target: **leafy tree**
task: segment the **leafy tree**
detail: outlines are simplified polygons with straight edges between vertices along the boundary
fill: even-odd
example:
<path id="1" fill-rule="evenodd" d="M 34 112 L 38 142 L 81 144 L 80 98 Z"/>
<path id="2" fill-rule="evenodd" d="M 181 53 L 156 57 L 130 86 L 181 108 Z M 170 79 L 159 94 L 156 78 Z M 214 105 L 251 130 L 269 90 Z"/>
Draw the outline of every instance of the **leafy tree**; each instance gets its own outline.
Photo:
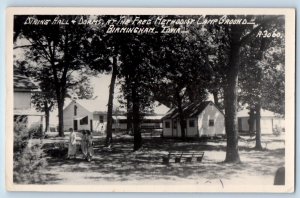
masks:
<path id="1" fill-rule="evenodd" d="M 227 24 L 225 25 L 217 24 L 210 28 L 211 25 L 203 25 L 200 30 L 198 29 L 193 31 L 199 40 L 204 39 L 208 42 L 208 55 L 213 52 L 210 49 L 214 50 L 219 47 L 224 48 L 219 52 L 222 52 L 221 57 L 224 63 L 219 65 L 219 68 L 212 68 L 213 71 L 218 71 L 222 78 L 224 94 L 225 120 L 225 126 L 227 137 L 226 162 L 240 162 L 240 159 L 238 151 L 238 139 L 237 118 L 236 114 L 238 105 L 237 101 L 238 91 L 238 76 L 241 65 L 241 57 L 242 59 L 241 51 L 257 34 L 261 30 L 269 24 L 276 24 L 277 20 L 277 17 L 271 16 L 250 16 L 246 16 L 247 21 L 255 20 L 256 26 L 249 24 L 248 25 L 242 24 Z M 223 16 L 229 19 L 243 18 L 244 16 L 231 15 L 229 16 Z M 214 18 L 221 16 L 206 16 Z"/>
<path id="2" fill-rule="evenodd" d="M 262 107 L 266 108 L 275 112 L 280 113 L 284 112 L 284 67 L 283 69 L 284 61 L 284 38 L 257 38 L 248 44 L 242 51 L 243 60 L 241 65 L 240 80 L 241 93 L 240 94 L 240 100 L 244 103 L 248 104 L 250 108 L 250 128 L 253 132 L 254 118 L 253 113 L 256 112 L 255 121 L 256 119 L 256 144 L 255 148 L 260 150 L 262 149 L 261 142 L 260 113 Z M 277 25 L 274 27 L 268 27 L 269 30 L 275 31 L 275 27 L 277 31 L 283 32 L 284 31 Z"/>
<path id="3" fill-rule="evenodd" d="M 152 51 L 148 47 L 152 46 L 150 41 L 153 35 L 117 34 L 109 34 L 104 31 L 108 26 L 107 24 L 98 29 L 93 27 L 94 33 L 98 36 L 94 36 L 91 42 L 91 46 L 86 49 L 90 49 L 88 59 L 94 63 L 90 64 L 94 70 L 95 69 L 101 72 L 111 72 L 112 75 L 109 92 L 107 120 L 107 125 L 106 146 L 110 145 L 112 140 L 112 115 L 115 83 L 117 78 L 119 78 L 121 85 L 124 97 L 126 100 L 128 116 L 127 118 L 128 122 L 133 121 L 134 145 L 134 150 L 140 149 L 141 143 L 140 124 L 143 113 L 149 106 L 150 97 L 149 92 L 147 92 L 149 85 L 149 81 L 151 72 L 149 68 L 149 64 L 147 61 L 148 52 Z M 121 16 L 102 16 L 97 18 L 104 21 L 111 20 L 119 20 Z M 140 16 L 126 16 L 131 18 Z M 150 16 L 143 16 L 140 18 L 147 18 Z"/>
<path id="4" fill-rule="evenodd" d="M 205 82 L 210 76 L 205 65 L 205 61 L 201 58 L 203 57 L 198 47 L 199 43 L 190 41 L 188 36 L 184 36 L 179 34 L 177 35 L 169 35 L 161 37 L 160 50 L 158 56 L 161 78 L 154 92 L 157 98 L 165 98 L 161 101 L 168 100 L 169 106 L 178 108 L 179 117 L 179 121 L 181 129 L 181 133 L 183 140 L 185 137 L 185 123 L 183 111 L 183 107 L 186 103 L 194 101 L 202 101 L 206 99 L 207 95 Z M 171 94 L 166 96 L 166 92 Z"/>
<path id="5" fill-rule="evenodd" d="M 155 85 L 157 80 L 157 70 L 158 68 L 152 65 L 149 56 L 151 56 L 151 52 L 153 51 L 153 47 L 149 41 L 154 37 L 142 35 L 123 35 L 124 43 L 120 47 L 121 52 L 120 57 L 121 65 L 120 69 L 121 85 L 124 97 L 127 101 L 128 107 L 132 113 L 132 126 L 134 138 L 134 150 L 138 150 L 142 145 L 142 141 L 140 125 L 144 115 L 151 110 L 152 104 L 154 102 L 153 95 L 151 91 L 151 87 Z"/>
<path id="6" fill-rule="evenodd" d="M 87 37 L 87 33 L 85 28 L 80 26 L 74 25 L 71 23 L 68 25 L 31 25 L 24 24 L 24 16 L 15 16 L 15 23 L 18 23 L 18 27 L 15 26 L 15 35 L 17 35 L 21 42 L 26 42 L 26 45 L 18 45 L 14 47 L 28 49 L 30 56 L 26 56 L 27 59 L 36 63 L 35 69 L 43 69 L 47 68 L 50 75 L 49 83 L 52 83 L 55 91 L 55 95 L 58 108 L 59 126 L 59 135 L 64 136 L 63 125 L 63 108 L 68 89 L 72 89 L 72 84 L 77 84 L 72 80 L 79 81 L 74 76 L 75 71 L 86 73 L 86 68 L 83 61 L 85 54 L 82 53 Z M 47 16 L 37 15 L 39 16 L 29 16 L 41 20 L 47 18 L 53 19 L 58 16 Z M 59 16 L 64 19 L 69 19 L 71 16 Z M 15 42 L 16 45 L 19 42 Z"/>

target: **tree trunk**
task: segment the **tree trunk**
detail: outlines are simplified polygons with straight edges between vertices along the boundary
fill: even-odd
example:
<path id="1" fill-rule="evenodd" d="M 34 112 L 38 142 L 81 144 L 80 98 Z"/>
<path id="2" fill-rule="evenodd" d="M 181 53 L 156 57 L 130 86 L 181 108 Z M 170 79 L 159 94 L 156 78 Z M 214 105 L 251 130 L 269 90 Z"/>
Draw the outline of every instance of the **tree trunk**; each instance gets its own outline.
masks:
<path id="1" fill-rule="evenodd" d="M 255 112 L 254 114 L 255 109 L 252 107 L 250 107 L 249 118 L 248 125 L 249 123 L 249 132 L 250 136 L 254 133 L 254 129 L 255 117 Z"/>
<path id="2" fill-rule="evenodd" d="M 142 140 L 140 128 L 140 122 L 139 105 L 139 99 L 137 93 L 136 86 L 133 86 L 132 89 L 132 95 L 133 115 L 133 125 L 134 143 L 134 151 L 135 151 L 141 148 L 142 144 Z"/>
<path id="3" fill-rule="evenodd" d="M 240 48 L 239 43 L 233 42 L 231 48 L 229 60 L 229 65 L 226 82 L 226 86 L 224 89 L 225 114 L 225 126 L 227 138 L 226 157 L 224 162 L 232 162 L 230 163 L 240 162 L 240 159 L 238 149 L 238 138 L 237 115 L 237 97 L 238 75 L 239 66 L 240 58 L 239 60 L 240 52 Z"/>
<path id="4" fill-rule="evenodd" d="M 63 110 L 64 102 L 65 101 L 61 100 L 56 101 L 58 102 L 58 116 L 59 122 L 58 129 L 59 135 L 60 137 L 64 137 L 64 125 L 63 114 Z"/>
<path id="5" fill-rule="evenodd" d="M 262 150 L 261 141 L 261 125 L 260 123 L 261 119 L 260 110 L 261 112 L 261 108 L 260 101 L 259 103 L 255 105 L 256 117 L 255 115 L 256 123 L 256 144 L 255 149 L 260 150 Z"/>
<path id="6" fill-rule="evenodd" d="M 106 147 L 111 146 L 112 142 L 112 116 L 113 106 L 114 92 L 115 84 L 117 73 L 117 58 L 115 55 L 113 58 L 113 63 L 112 74 L 110 86 L 109 93 L 108 105 L 107 118 L 106 143 Z"/>
<path id="7" fill-rule="evenodd" d="M 50 112 L 48 108 L 46 108 L 45 111 L 45 132 L 49 132 L 50 130 L 49 123 L 50 123 L 49 119 L 50 121 Z"/>
<path id="8" fill-rule="evenodd" d="M 212 94 L 213 94 L 214 102 L 216 106 L 220 108 L 219 104 L 218 91 L 216 90 L 214 90 Z"/>
<path id="9" fill-rule="evenodd" d="M 129 95 L 127 98 L 127 124 L 126 122 L 127 126 L 127 132 L 128 134 L 132 134 L 132 115 L 131 100 L 129 99 Z"/>
<path id="10" fill-rule="evenodd" d="M 182 100 L 179 94 L 180 94 L 178 90 L 176 92 L 177 108 L 178 108 L 179 120 L 181 132 L 181 138 L 184 140 L 186 136 L 185 132 L 186 124 L 184 118 L 182 106 Z"/>

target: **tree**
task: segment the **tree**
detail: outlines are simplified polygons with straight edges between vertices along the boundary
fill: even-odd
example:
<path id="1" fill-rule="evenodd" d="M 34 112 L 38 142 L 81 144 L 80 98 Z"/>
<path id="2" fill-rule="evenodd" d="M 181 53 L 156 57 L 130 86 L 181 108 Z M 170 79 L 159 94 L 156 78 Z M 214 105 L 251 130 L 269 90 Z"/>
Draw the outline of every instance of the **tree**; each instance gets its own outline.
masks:
<path id="1" fill-rule="evenodd" d="M 84 54 L 82 53 L 87 37 L 86 28 L 71 24 L 67 25 L 52 24 L 46 25 L 28 25 L 24 24 L 24 16 L 20 17 L 16 16 L 14 22 L 19 24 L 17 28 L 15 28 L 15 35 L 19 35 L 20 43 L 27 43 L 24 45 L 19 45 L 14 47 L 28 49 L 30 56 L 25 57 L 29 60 L 36 63 L 35 69 L 47 68 L 51 75 L 50 76 L 49 83 L 53 83 L 54 87 L 56 100 L 58 108 L 59 126 L 59 135 L 64 137 L 63 124 L 63 112 L 64 102 L 67 95 L 67 90 L 78 84 L 78 79 L 74 78 L 74 77 L 75 71 L 84 73 L 88 72 L 83 61 Z M 71 16 L 45 16 L 40 15 L 36 16 L 27 16 L 40 20 L 47 18 L 47 19 L 57 17 L 64 20 L 69 19 Z M 23 23 L 18 23 L 19 21 L 23 21 Z M 77 83 L 72 80 L 75 79 Z"/>
<path id="2" fill-rule="evenodd" d="M 134 128 L 135 140 L 134 149 L 137 150 L 141 145 L 141 136 L 139 135 L 140 131 L 138 126 L 140 122 L 140 116 L 142 113 L 145 102 L 141 103 L 142 97 L 139 96 L 142 89 L 139 88 L 141 83 L 140 82 L 145 80 L 135 75 L 143 70 L 147 71 L 143 58 L 143 55 L 146 59 L 146 51 L 148 52 L 144 45 L 143 47 L 139 47 L 139 41 L 141 45 L 146 42 L 145 36 L 129 34 L 110 34 L 104 31 L 108 27 L 108 23 L 100 28 L 91 28 L 93 33 L 95 34 L 88 48 L 88 61 L 92 61 L 91 68 L 101 72 L 111 72 L 112 76 L 109 91 L 107 118 L 106 146 L 110 145 L 112 141 L 112 117 L 114 93 L 115 84 L 117 78 L 121 79 L 122 87 L 124 92 L 124 96 L 127 100 L 128 108 L 128 112 L 133 111 L 132 114 L 128 113 L 128 116 L 132 115 L 135 121 Z M 97 18 L 104 21 L 111 20 L 119 20 L 121 16 L 102 16 Z M 134 80 L 133 82 L 123 81 L 129 77 Z M 141 51 L 133 50 L 132 47 L 137 47 Z M 139 16 L 127 16 L 130 18 Z M 131 121 L 130 117 L 128 117 L 127 121 Z M 131 56 L 131 60 L 127 59 Z M 144 40 L 141 40 L 142 36 Z M 136 57 L 140 55 L 140 58 Z M 131 100 L 134 99 L 131 104 Z"/>
<path id="3" fill-rule="evenodd" d="M 272 16 L 264 17 L 260 17 L 256 17 L 256 21 L 259 25 L 255 27 L 239 25 L 234 25 L 230 26 L 229 35 L 229 67 L 226 68 L 226 78 L 224 90 L 225 114 L 225 126 L 226 130 L 227 138 L 226 162 L 240 162 L 240 159 L 238 151 L 238 139 L 237 120 L 236 111 L 237 113 L 238 80 L 238 76 L 240 68 L 241 53 L 241 49 L 257 34 L 259 30 L 264 27 L 269 23 L 276 22 L 276 18 Z M 238 16 L 233 16 L 234 19 Z"/>
<path id="4" fill-rule="evenodd" d="M 150 88 L 155 84 L 157 77 L 156 72 L 157 68 L 150 64 L 149 54 L 152 50 L 152 46 L 147 42 L 149 42 L 148 38 L 144 35 L 135 36 L 130 35 L 124 36 L 124 40 L 126 43 L 121 44 L 121 52 L 120 59 L 121 63 L 120 72 L 120 77 L 122 77 L 120 81 L 122 90 L 124 97 L 127 101 L 128 106 L 126 107 L 130 108 L 129 112 L 132 112 L 132 117 L 128 119 L 132 119 L 132 126 L 134 138 L 134 151 L 138 150 L 142 145 L 142 141 L 140 125 L 143 117 L 151 108 L 153 101 L 153 95 Z"/>
<path id="5" fill-rule="evenodd" d="M 113 120 L 112 116 L 113 112 L 113 108 L 114 92 L 117 76 L 119 72 L 118 66 L 119 46 L 119 40 L 117 36 L 106 34 L 103 30 L 103 28 L 99 29 L 95 28 L 92 28 L 92 32 L 95 34 L 91 41 L 90 45 L 86 47 L 86 52 L 88 55 L 86 60 L 92 69 L 101 72 L 111 72 L 112 76 L 109 88 L 109 95 L 107 107 L 107 116 L 106 139 L 105 144 L 108 148 L 112 143 L 112 128 Z M 104 16 L 100 19 L 104 20 L 108 20 L 109 16 Z"/>
<path id="6" fill-rule="evenodd" d="M 188 102 L 201 102 L 207 98 L 207 80 L 211 78 L 210 73 L 206 65 L 206 60 L 202 58 L 204 57 L 200 47 L 201 43 L 194 40 L 188 35 L 182 35 L 178 34 L 176 35 L 166 35 L 161 37 L 160 49 L 157 53 L 156 59 L 159 61 L 156 63 L 160 68 L 160 81 L 158 81 L 158 85 L 154 87 L 154 91 L 153 92 L 155 97 L 159 102 L 163 103 L 172 108 L 177 108 L 178 112 L 182 140 L 186 136 L 185 132 L 186 124 L 183 108 Z M 171 93 L 168 95 L 165 93 Z"/>
<path id="7" fill-rule="evenodd" d="M 250 111 L 250 131 L 253 131 L 254 119 L 254 110 L 256 113 L 255 117 L 256 123 L 256 149 L 260 150 L 262 149 L 261 142 L 260 113 L 261 107 L 266 108 L 275 112 L 280 113 L 282 108 L 284 110 L 284 70 L 282 66 L 284 65 L 284 38 L 257 38 L 248 43 L 244 49 L 243 47 L 242 54 L 243 60 L 241 65 L 240 82 L 241 93 L 240 94 L 240 99 L 244 104 L 248 104 Z M 277 28 L 278 24 L 275 26 L 268 27 L 269 30 L 275 31 L 283 32 L 282 27 Z M 282 21 L 278 21 L 278 23 L 282 23 Z M 274 105 L 272 109 L 272 104 Z"/>
<path id="8" fill-rule="evenodd" d="M 271 16 L 243 16 L 232 15 L 228 16 L 221 16 L 231 20 L 245 17 L 249 21 L 254 20 L 256 24 L 255 25 L 249 24 L 225 24 L 215 24 L 214 26 L 208 25 L 203 25 L 201 30 L 197 29 L 193 31 L 199 40 L 203 39 L 204 35 L 205 40 L 209 41 L 209 45 L 206 46 L 211 49 L 215 49 L 219 46 L 217 41 L 222 40 L 222 58 L 225 64 L 220 65 L 220 68 L 212 68 L 213 71 L 217 71 L 221 74 L 223 81 L 222 79 L 224 94 L 225 120 L 225 126 L 227 138 L 226 157 L 224 162 L 240 162 L 240 159 L 238 149 L 238 138 L 237 119 L 236 112 L 237 114 L 238 78 L 241 62 L 241 51 L 258 33 L 261 30 L 270 23 L 272 24 L 276 24 L 277 17 Z M 221 17 L 219 16 L 207 16 L 212 18 Z M 209 49 L 207 53 L 211 53 Z"/>

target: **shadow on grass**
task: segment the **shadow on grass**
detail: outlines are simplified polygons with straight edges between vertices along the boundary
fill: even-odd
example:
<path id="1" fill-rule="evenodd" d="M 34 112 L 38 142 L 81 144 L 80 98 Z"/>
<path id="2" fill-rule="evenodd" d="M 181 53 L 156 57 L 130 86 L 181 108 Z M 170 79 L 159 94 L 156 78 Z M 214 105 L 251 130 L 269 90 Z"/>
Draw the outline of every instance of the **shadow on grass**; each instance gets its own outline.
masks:
<path id="1" fill-rule="evenodd" d="M 238 164 L 225 163 L 214 159 L 214 153 L 224 153 L 226 149 L 226 144 L 224 140 L 216 142 L 193 140 L 184 141 L 177 139 L 167 139 L 156 137 L 143 139 L 143 146 L 138 152 L 133 152 L 133 141 L 132 137 L 126 138 L 119 137 L 114 139 L 112 151 L 107 151 L 103 150 L 104 138 L 99 139 L 95 142 L 94 157 L 92 161 L 88 162 L 82 159 L 82 155 L 79 153 L 78 158 L 67 160 L 64 158 L 47 156 L 48 165 L 47 170 L 56 174 L 49 174 L 47 178 L 46 182 L 51 183 L 56 183 L 60 181 L 58 173 L 62 175 L 66 172 L 74 172 L 74 174 L 87 173 L 93 173 L 95 174 L 83 175 L 78 176 L 95 181 L 107 181 L 122 182 L 134 180 L 151 180 L 160 179 L 168 181 L 182 178 L 195 180 L 200 179 L 204 179 L 208 180 L 215 179 L 231 179 L 243 175 L 257 175 L 261 176 L 268 175 L 273 175 L 276 169 L 284 164 L 284 149 L 256 151 L 251 148 L 244 147 L 240 147 L 240 154 L 243 162 Z M 162 156 L 168 153 L 168 151 L 190 151 L 192 152 L 205 151 L 207 156 L 201 163 L 197 162 L 187 163 L 171 163 L 167 165 L 162 164 Z"/>

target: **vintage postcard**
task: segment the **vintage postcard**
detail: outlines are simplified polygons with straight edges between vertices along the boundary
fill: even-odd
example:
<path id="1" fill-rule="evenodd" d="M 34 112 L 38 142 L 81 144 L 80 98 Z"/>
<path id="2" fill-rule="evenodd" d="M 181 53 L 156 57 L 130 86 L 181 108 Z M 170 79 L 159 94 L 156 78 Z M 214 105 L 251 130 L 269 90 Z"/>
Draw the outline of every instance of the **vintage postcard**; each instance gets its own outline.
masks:
<path id="1" fill-rule="evenodd" d="M 65 191 L 88 192 L 274 192 L 287 193 L 294 192 L 295 166 L 295 10 L 286 8 L 278 9 L 229 9 L 157 8 L 19 8 L 7 8 L 7 52 L 6 69 L 7 73 L 6 136 L 6 188 L 10 191 Z"/>

